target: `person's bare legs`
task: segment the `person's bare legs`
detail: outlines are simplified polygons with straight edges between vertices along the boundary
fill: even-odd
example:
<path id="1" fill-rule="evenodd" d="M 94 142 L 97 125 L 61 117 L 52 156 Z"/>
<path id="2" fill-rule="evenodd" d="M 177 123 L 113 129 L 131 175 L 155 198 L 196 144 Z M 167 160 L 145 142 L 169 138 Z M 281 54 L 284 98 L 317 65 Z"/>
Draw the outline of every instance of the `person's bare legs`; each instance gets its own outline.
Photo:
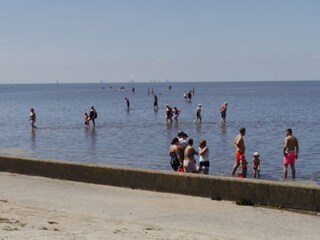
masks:
<path id="1" fill-rule="evenodd" d="M 232 173 L 232 177 L 233 175 L 234 177 L 235 173 L 240 165 L 240 163 L 236 161 L 234 167 L 233 165 Z"/>
<path id="2" fill-rule="evenodd" d="M 288 165 L 286 164 L 284 164 L 284 178 L 286 181 L 287 177 L 287 171 Z"/>
<path id="3" fill-rule="evenodd" d="M 290 165 L 292 172 L 292 178 L 295 179 L 296 175 L 295 165 L 294 164 L 290 164 Z"/>

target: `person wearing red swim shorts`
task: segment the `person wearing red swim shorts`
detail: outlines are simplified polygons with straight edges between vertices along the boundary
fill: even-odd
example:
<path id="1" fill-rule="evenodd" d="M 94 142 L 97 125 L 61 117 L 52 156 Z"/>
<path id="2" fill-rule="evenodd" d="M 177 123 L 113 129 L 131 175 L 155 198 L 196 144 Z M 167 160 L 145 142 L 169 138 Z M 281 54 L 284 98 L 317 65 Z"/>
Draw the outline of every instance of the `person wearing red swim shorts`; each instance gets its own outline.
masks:
<path id="1" fill-rule="evenodd" d="M 235 155 L 236 161 L 235 159 L 235 164 L 233 167 L 232 172 L 232 176 L 236 175 L 235 174 L 235 173 L 240 165 L 240 160 L 245 154 L 245 150 L 244 137 L 246 132 L 245 128 L 240 128 L 239 133 L 236 137 L 234 141 L 235 151 Z"/>
<path id="2" fill-rule="evenodd" d="M 286 181 L 287 177 L 287 171 L 288 165 L 290 165 L 292 172 L 292 177 L 294 180 L 296 176 L 295 163 L 296 159 L 298 159 L 299 147 L 297 138 L 292 135 L 292 129 L 288 128 L 290 129 L 286 129 L 286 134 L 284 147 L 283 151 L 284 157 L 283 161 L 284 167 L 284 178 Z"/>

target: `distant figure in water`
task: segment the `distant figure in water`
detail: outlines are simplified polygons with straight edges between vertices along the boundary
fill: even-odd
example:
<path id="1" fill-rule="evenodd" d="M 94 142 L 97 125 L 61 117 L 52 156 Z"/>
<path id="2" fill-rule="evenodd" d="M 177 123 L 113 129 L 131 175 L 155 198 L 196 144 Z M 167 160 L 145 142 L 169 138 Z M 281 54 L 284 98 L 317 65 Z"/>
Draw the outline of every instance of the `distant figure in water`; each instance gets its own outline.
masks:
<path id="1" fill-rule="evenodd" d="M 170 84 L 168 88 L 170 90 L 172 90 L 172 86 Z"/>
<path id="2" fill-rule="evenodd" d="M 199 104 L 196 110 L 196 120 L 195 118 L 194 123 L 197 123 L 199 120 L 200 124 L 202 120 L 201 113 L 201 104 Z"/>
<path id="3" fill-rule="evenodd" d="M 31 108 L 29 116 L 29 120 L 31 125 L 31 127 L 36 129 L 37 127 L 34 125 L 36 120 L 36 114 L 34 109 L 32 108 Z"/>
<path id="4" fill-rule="evenodd" d="M 166 122 L 167 124 L 170 120 L 171 124 L 173 122 L 172 119 L 172 109 L 167 103 L 166 108 Z"/>
<path id="5" fill-rule="evenodd" d="M 150 88 L 147 89 L 147 94 L 150 95 Z"/>
<path id="6" fill-rule="evenodd" d="M 158 104 L 158 99 L 157 95 L 154 95 L 154 110 L 157 111 L 159 109 Z"/>
<path id="7" fill-rule="evenodd" d="M 173 108 L 173 113 L 174 121 L 177 122 L 178 122 L 178 117 L 181 111 L 181 110 L 176 107 Z"/>
<path id="8" fill-rule="evenodd" d="M 184 99 L 187 99 L 187 92 L 185 90 L 183 94 Z"/>
<path id="9" fill-rule="evenodd" d="M 151 94 L 154 95 L 154 90 L 155 89 L 151 88 Z"/>
<path id="10" fill-rule="evenodd" d="M 94 106 L 92 106 L 89 113 L 89 118 L 90 116 L 89 122 L 91 119 L 93 126 L 94 129 L 95 127 L 95 119 L 97 118 L 97 114 L 96 110 Z"/>
<path id="11" fill-rule="evenodd" d="M 192 98 L 192 94 L 190 90 L 187 95 L 188 101 L 191 102 Z"/>
<path id="12" fill-rule="evenodd" d="M 228 104 L 227 102 L 223 102 L 225 103 L 220 106 L 221 119 L 219 123 L 225 123 L 226 119 L 226 115 Z"/>
<path id="13" fill-rule="evenodd" d="M 196 89 L 192 88 L 192 94 L 195 95 L 195 90 Z"/>
<path id="14" fill-rule="evenodd" d="M 133 87 L 132 89 L 132 93 L 135 93 L 135 88 Z"/>
<path id="15" fill-rule="evenodd" d="M 296 175 L 295 165 L 295 161 L 298 159 L 299 147 L 298 141 L 297 138 L 292 135 L 292 129 L 288 128 L 290 129 L 286 129 L 286 134 L 284 147 L 283 151 L 284 157 L 283 161 L 284 167 L 284 179 L 287 179 L 287 171 L 288 165 L 290 165 L 292 173 L 292 178 L 295 179 Z"/>
<path id="16" fill-rule="evenodd" d="M 127 109 L 130 109 L 130 102 L 128 98 L 126 97 L 125 99 L 127 107 Z"/>
<path id="17" fill-rule="evenodd" d="M 89 126 L 90 117 L 89 116 L 86 111 L 84 114 L 84 124 L 87 126 Z"/>

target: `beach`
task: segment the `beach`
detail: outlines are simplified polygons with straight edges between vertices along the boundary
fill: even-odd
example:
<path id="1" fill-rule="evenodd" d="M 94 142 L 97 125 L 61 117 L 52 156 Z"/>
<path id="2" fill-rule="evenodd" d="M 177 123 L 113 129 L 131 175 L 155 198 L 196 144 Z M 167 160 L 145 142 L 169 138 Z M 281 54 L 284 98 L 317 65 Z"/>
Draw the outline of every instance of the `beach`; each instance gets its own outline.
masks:
<path id="1" fill-rule="evenodd" d="M 304 213 L 259 207 L 239 206 L 232 202 L 224 201 L 214 201 L 207 198 L 193 197 L 173 194 L 152 192 L 98 185 L 58 180 L 5 173 L 0 173 L 0 205 L 1 209 L 0 222 L 0 239 L 154 239 L 276 239 L 309 239 L 307 240 L 318 239 L 320 232 L 319 226 L 320 216 L 314 213 Z"/>

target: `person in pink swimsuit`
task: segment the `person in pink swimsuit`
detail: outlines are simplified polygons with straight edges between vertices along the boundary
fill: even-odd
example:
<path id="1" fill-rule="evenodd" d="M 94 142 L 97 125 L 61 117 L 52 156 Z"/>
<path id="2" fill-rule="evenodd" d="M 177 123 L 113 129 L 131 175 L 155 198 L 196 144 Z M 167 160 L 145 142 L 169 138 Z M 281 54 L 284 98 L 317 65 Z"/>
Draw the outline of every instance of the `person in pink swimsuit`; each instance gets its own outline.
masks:
<path id="1" fill-rule="evenodd" d="M 295 163 L 296 159 L 298 159 L 299 147 L 297 138 L 292 135 L 292 131 L 289 127 L 289 129 L 286 129 L 286 134 L 284 147 L 283 151 L 284 157 L 283 161 L 284 167 L 284 178 L 286 181 L 287 177 L 287 171 L 288 165 L 290 165 L 292 172 L 292 177 L 294 180 L 296 176 Z"/>

